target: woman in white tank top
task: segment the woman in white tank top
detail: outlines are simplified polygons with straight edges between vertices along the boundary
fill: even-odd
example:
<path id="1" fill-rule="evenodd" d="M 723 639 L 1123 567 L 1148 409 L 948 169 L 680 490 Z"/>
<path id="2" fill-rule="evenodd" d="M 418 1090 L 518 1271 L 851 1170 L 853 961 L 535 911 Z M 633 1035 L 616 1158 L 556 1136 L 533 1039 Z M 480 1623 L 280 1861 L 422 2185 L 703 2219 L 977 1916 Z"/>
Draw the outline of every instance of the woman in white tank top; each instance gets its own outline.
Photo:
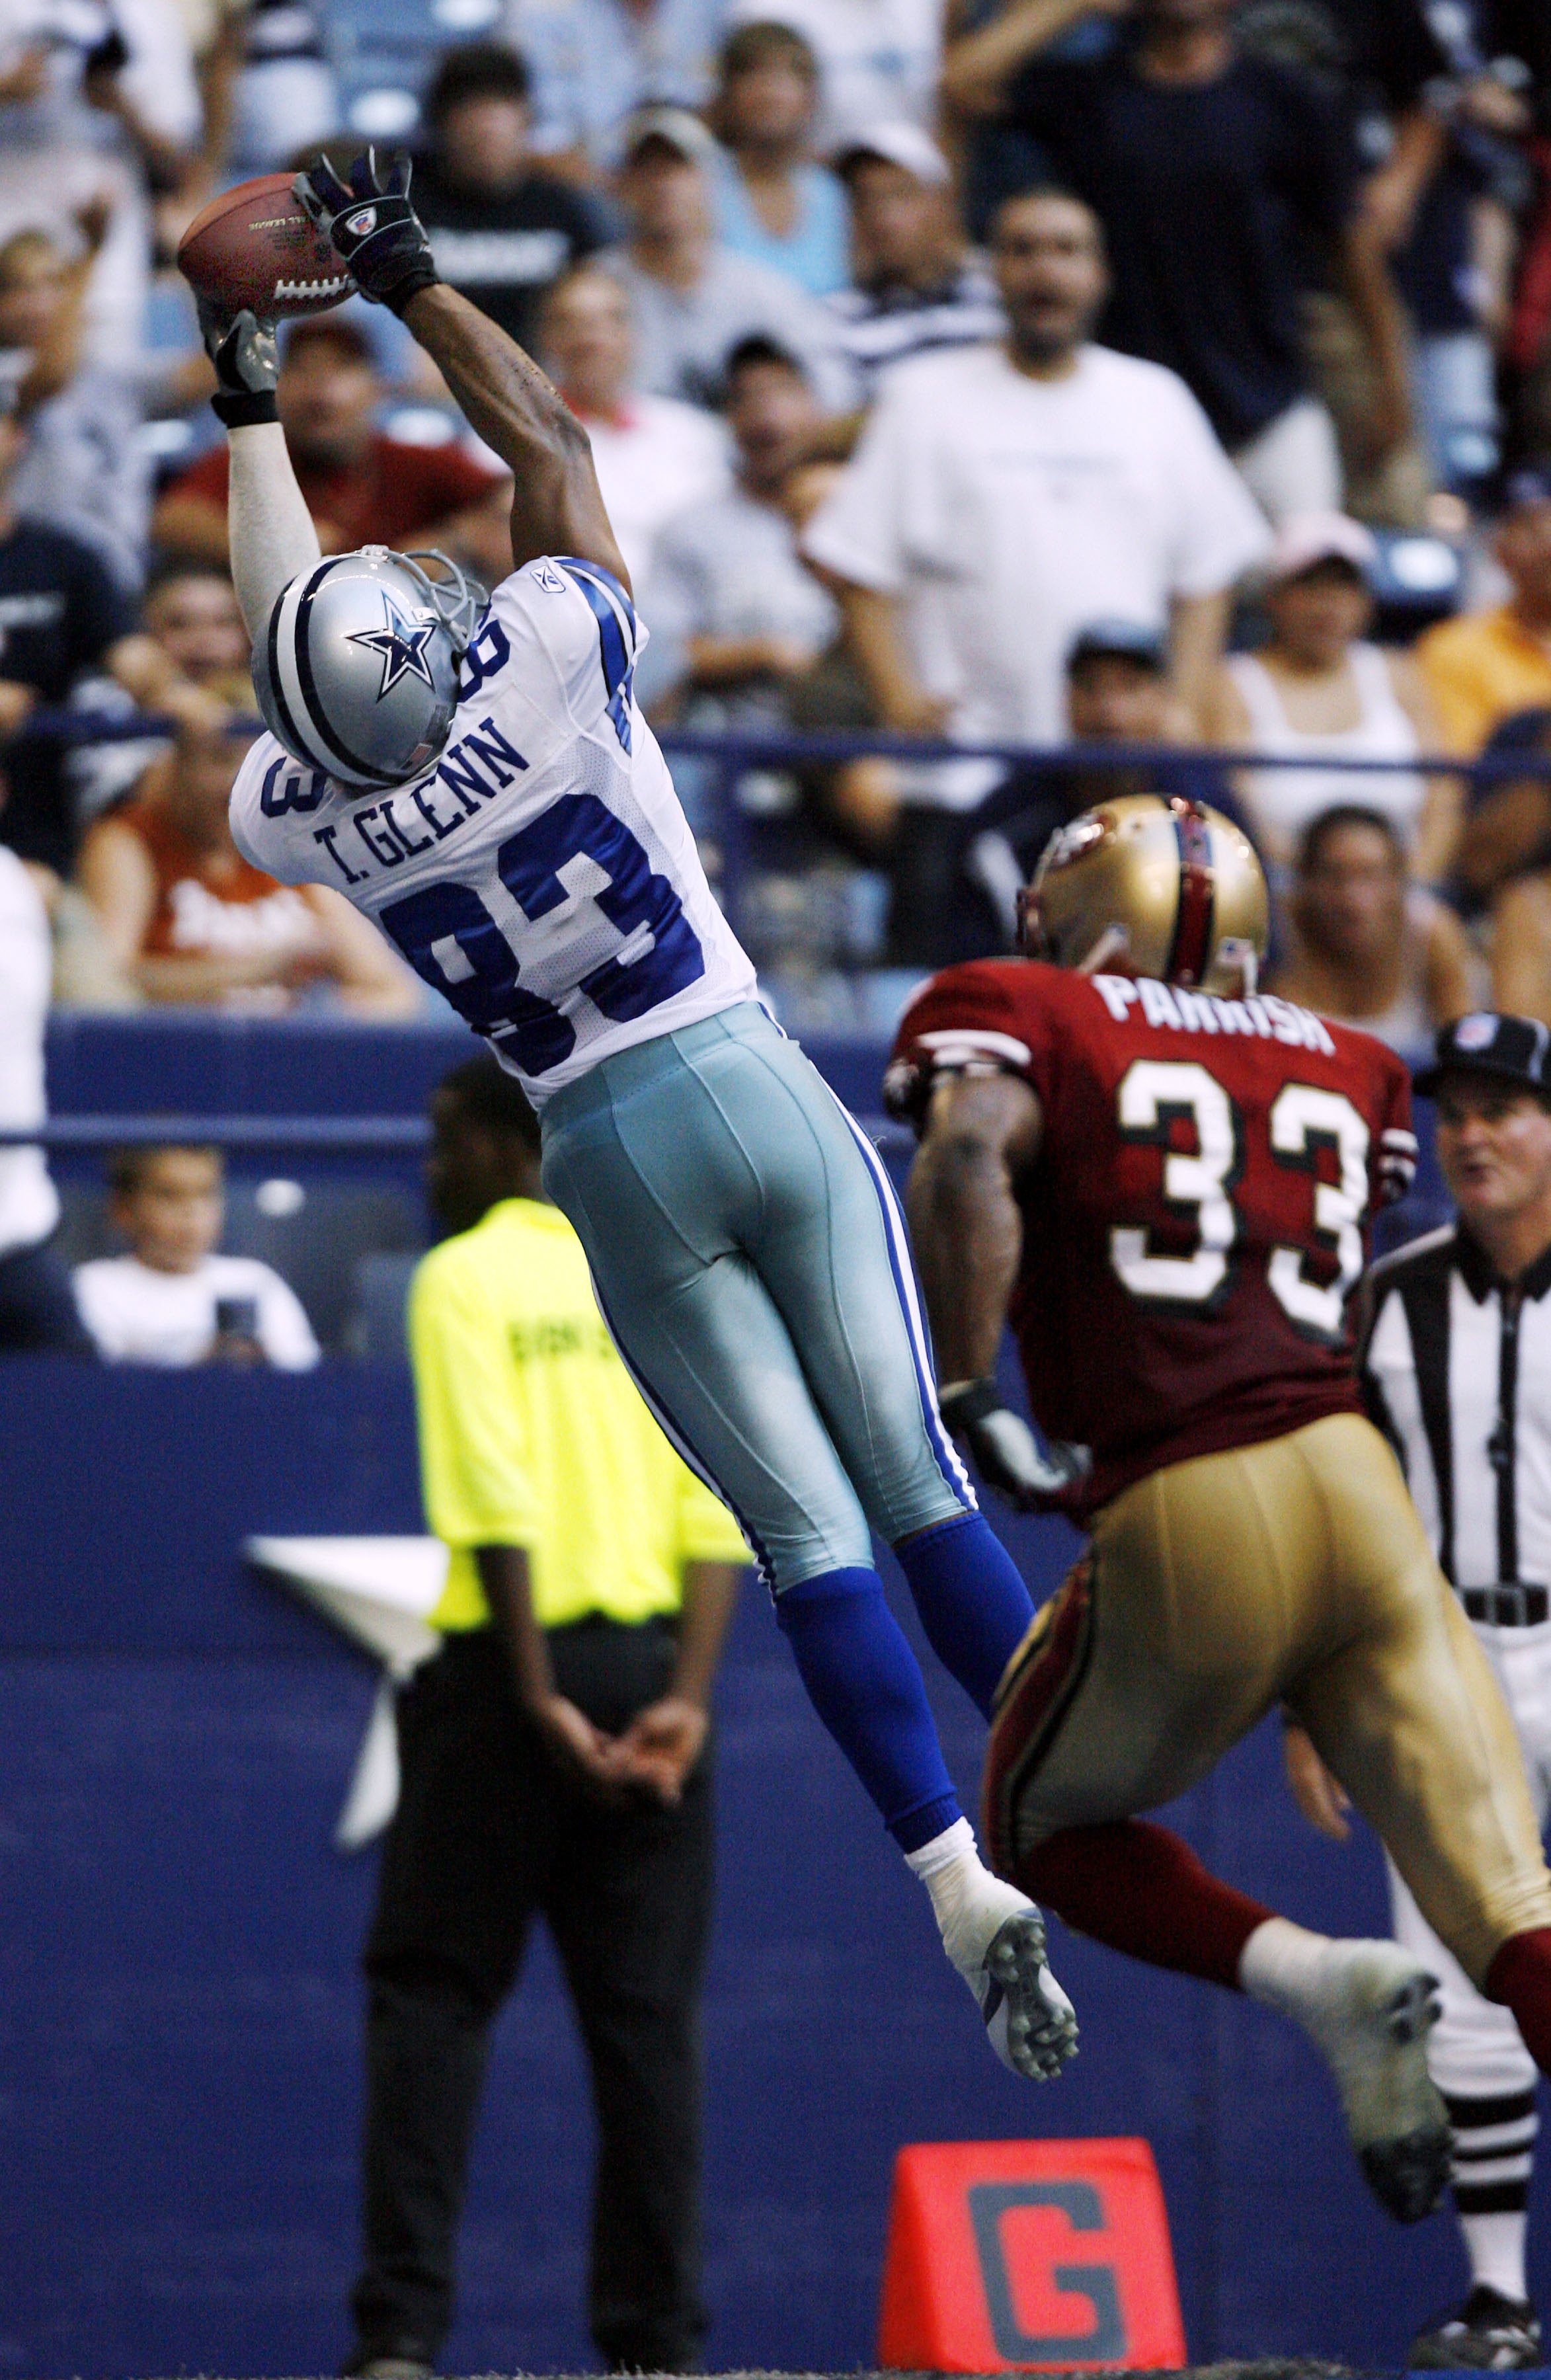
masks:
<path id="1" fill-rule="evenodd" d="M 1287 904 L 1288 932 L 1266 988 L 1334 1021 L 1354 1025 L 1407 1054 L 1429 1048 L 1437 1026 L 1482 1004 L 1485 992 L 1483 970 L 1452 911 L 1415 881 L 1408 881 L 1404 854 L 1392 821 L 1371 806 L 1337 805 L 1323 811 L 1302 840 Z"/>
<path id="2" fill-rule="evenodd" d="M 1375 550 L 1366 529 L 1339 515 L 1296 516 L 1284 525 L 1269 564 L 1266 599 L 1272 636 L 1258 653 L 1230 656 L 1209 699 L 1208 736 L 1216 745 L 1305 761 L 1306 767 L 1244 771 L 1235 785 L 1243 811 L 1275 882 L 1284 883 L 1303 836 L 1315 819 L 1336 806 L 1358 804 L 1392 822 L 1417 877 L 1436 881 L 1448 873 L 1459 834 L 1458 784 L 1407 769 L 1360 771 L 1341 764 L 1356 760 L 1408 762 L 1437 752 L 1440 743 L 1421 676 L 1409 654 L 1387 651 L 1363 639 L 1373 610 L 1367 575 Z"/>

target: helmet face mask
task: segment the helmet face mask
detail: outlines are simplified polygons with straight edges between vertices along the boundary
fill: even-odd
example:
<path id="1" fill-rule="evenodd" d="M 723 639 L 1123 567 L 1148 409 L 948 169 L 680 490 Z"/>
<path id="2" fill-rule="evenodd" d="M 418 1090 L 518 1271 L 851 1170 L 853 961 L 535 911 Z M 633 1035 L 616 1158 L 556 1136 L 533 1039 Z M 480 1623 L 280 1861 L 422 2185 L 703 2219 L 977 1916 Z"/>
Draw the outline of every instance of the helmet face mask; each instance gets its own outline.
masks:
<path id="1" fill-rule="evenodd" d="M 1123 797 L 1099 806 L 1058 831 L 1042 854 L 1033 884 L 1019 897 L 1020 943 L 1030 954 L 1063 967 L 1096 972 L 1104 968 L 1231 996 L 1251 989 L 1268 938 L 1268 908 L 1264 875 L 1249 840 L 1227 818 L 1200 803 L 1150 795 Z"/>
<path id="2" fill-rule="evenodd" d="M 278 599 L 252 655 L 255 691 L 266 725 L 295 759 L 350 787 L 379 792 L 405 783 L 433 764 L 444 747 L 456 706 L 461 662 L 483 611 L 483 594 L 447 556 L 431 551 L 419 557 L 368 547 L 322 562 L 290 583 Z M 440 563 L 447 577 L 434 581 L 421 566 L 421 558 Z"/>

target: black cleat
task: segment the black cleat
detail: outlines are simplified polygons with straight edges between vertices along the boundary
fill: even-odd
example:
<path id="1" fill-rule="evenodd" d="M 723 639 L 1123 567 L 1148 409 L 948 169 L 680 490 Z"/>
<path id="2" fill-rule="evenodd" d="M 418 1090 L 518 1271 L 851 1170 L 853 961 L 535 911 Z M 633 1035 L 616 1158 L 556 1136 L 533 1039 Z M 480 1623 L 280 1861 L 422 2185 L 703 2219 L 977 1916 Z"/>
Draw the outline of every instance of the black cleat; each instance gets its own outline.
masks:
<path id="1" fill-rule="evenodd" d="M 1511 2300 L 1487 2285 L 1477 2284 L 1458 2313 L 1438 2319 L 1413 2339 L 1407 2357 L 1409 2370 L 1473 2368 L 1496 2370 L 1543 2366 L 1541 2325 L 1530 2301 Z"/>

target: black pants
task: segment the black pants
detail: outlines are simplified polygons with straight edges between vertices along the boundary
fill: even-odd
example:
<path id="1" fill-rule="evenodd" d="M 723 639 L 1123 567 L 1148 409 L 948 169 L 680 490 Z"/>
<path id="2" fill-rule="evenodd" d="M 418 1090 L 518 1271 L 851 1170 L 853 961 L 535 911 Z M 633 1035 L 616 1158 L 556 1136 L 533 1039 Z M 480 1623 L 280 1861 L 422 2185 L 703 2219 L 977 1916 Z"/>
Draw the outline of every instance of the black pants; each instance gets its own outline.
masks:
<path id="1" fill-rule="evenodd" d="M 491 2023 L 514 1981 L 529 1921 L 541 1911 L 555 1940 L 590 2060 L 599 2139 L 589 2282 L 590 2331 L 613 2369 L 695 2371 L 707 2322 L 698 2291 L 699 2070 L 697 2013 L 710 1911 L 712 1838 L 709 1764 L 702 1759 L 675 1810 L 634 1797 L 624 1808 L 603 1807 L 563 1776 L 517 1708 L 503 1647 L 489 1627 L 453 1636 L 399 1697 L 402 1797 L 386 1842 L 365 1962 L 369 1991 L 364 2183 L 365 2267 L 352 2297 L 361 2357 L 403 2353 L 433 2362 L 451 2321 L 455 2236 Z M 673 1633 L 662 1622 L 627 1628 L 595 1619 L 549 1635 L 558 1688 L 610 1732 L 666 1690 L 674 1661 Z"/>

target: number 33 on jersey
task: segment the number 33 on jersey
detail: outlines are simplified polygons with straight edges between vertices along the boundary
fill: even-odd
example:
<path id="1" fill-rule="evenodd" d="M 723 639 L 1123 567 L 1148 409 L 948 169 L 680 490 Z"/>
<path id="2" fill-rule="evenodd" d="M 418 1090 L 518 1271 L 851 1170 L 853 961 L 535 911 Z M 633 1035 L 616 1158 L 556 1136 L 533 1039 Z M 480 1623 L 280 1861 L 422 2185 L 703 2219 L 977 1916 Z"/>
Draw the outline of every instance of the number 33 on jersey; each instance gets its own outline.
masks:
<path id="1" fill-rule="evenodd" d="M 1351 1366 L 1349 1301 L 1365 1261 L 1369 1223 L 1379 1205 L 1408 1188 L 1415 1166 L 1408 1072 L 1383 1044 L 1270 997 L 1235 1002 L 1116 976 L 1085 977 L 1032 963 L 987 961 L 938 976 L 904 1013 L 888 1080 L 890 1106 L 920 1122 L 933 1085 L 945 1075 L 994 1071 L 1020 1075 L 1037 1093 L 1045 1121 L 1039 1158 L 1021 1188 L 1024 1254 L 1011 1312 L 1036 1416 L 1048 1436 L 1088 1445 L 1096 1456 L 1087 1508 L 1162 1464 L 1281 1434 L 1331 1412 L 1360 1409 Z"/>
<path id="2" fill-rule="evenodd" d="M 660 751 L 633 702 L 633 667 L 645 634 L 619 581 L 592 562 L 558 557 L 530 563 L 498 588 L 466 655 L 449 741 L 436 764 L 402 786 L 377 797 L 301 768 L 266 734 L 248 754 L 232 793 L 231 831 L 244 856 L 285 883 L 329 883 L 374 920 L 411 966 L 489 1041 L 537 1104 L 619 1048 L 676 1029 L 754 995 L 755 973 L 713 900 Z M 412 642 L 385 613 L 381 639 L 385 690 L 394 671 L 415 665 Z"/>

